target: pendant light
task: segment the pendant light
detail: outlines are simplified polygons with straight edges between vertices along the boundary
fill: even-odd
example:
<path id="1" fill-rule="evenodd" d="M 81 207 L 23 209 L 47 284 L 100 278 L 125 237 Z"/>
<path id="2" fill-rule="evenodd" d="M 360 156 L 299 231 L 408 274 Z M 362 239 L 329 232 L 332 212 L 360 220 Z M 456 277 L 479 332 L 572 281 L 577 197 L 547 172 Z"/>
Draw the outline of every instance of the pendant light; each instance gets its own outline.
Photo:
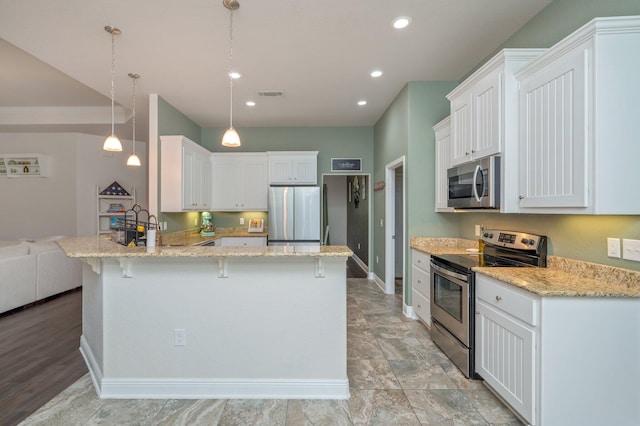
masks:
<path id="1" fill-rule="evenodd" d="M 233 11 L 239 9 L 239 3 L 235 0 L 223 0 L 223 5 L 230 10 L 230 46 L 229 50 L 230 54 L 229 79 L 230 83 L 230 125 L 224 134 L 222 140 L 222 145 L 229 147 L 239 147 L 241 143 L 239 135 L 233 127 L 233 78 L 232 74 L 233 68 Z"/>
<path id="2" fill-rule="evenodd" d="M 127 164 L 129 166 L 141 166 L 140 158 L 136 155 L 135 150 L 135 141 L 136 143 L 135 134 L 136 107 L 135 101 L 136 99 L 136 81 L 140 76 L 139 74 L 129 73 L 128 76 L 132 78 L 133 84 L 132 107 L 133 136 L 133 147 L 132 154 L 128 157 Z"/>
<path id="3" fill-rule="evenodd" d="M 108 151 L 122 151 L 122 144 L 115 134 L 114 127 L 115 127 L 114 120 L 114 99 L 115 93 L 114 89 L 115 71 L 115 36 L 121 34 L 121 30 L 116 27 L 110 26 L 105 26 L 104 29 L 111 34 L 112 42 L 112 50 L 111 73 L 111 135 L 106 138 L 103 145 L 103 150 Z"/>

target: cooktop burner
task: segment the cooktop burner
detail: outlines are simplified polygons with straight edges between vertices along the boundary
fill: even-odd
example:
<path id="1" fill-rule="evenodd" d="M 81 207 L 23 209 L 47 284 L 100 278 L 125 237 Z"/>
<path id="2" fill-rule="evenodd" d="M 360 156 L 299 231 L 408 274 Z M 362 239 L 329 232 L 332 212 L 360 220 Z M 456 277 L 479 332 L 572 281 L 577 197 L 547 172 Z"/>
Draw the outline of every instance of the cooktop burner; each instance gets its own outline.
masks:
<path id="1" fill-rule="evenodd" d="M 489 255 L 475 254 L 443 254 L 441 255 L 433 255 L 445 263 L 452 266 L 456 265 L 468 269 L 479 266 L 488 267 L 523 267 L 532 266 L 509 260 Z"/>

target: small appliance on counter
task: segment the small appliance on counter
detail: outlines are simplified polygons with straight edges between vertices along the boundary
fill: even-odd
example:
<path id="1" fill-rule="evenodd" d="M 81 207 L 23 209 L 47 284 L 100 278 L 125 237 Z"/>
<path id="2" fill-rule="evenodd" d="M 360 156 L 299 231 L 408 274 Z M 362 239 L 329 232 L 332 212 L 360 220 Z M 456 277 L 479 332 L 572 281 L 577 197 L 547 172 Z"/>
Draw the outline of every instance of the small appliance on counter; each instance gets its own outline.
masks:
<path id="1" fill-rule="evenodd" d="M 201 227 L 200 234 L 204 236 L 211 236 L 215 235 L 215 226 L 212 221 L 211 214 L 210 212 L 202 212 L 201 216 L 202 218 L 202 222 Z"/>

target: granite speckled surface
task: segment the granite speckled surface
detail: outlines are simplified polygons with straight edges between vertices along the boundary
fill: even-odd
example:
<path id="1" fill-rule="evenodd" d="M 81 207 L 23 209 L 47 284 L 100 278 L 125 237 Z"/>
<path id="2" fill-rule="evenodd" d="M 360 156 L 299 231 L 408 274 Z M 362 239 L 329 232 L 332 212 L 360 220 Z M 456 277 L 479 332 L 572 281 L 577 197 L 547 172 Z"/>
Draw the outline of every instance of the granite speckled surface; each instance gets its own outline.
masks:
<path id="1" fill-rule="evenodd" d="M 250 233 L 247 231 L 247 227 L 238 227 L 234 228 L 217 228 L 215 235 L 209 236 L 200 235 L 199 229 L 196 228 L 187 230 L 168 233 L 162 233 L 162 244 L 166 246 L 190 246 L 202 244 L 213 240 L 217 240 L 224 237 L 267 237 L 269 232 L 253 233 L 255 232 Z"/>
<path id="2" fill-rule="evenodd" d="M 548 268 L 475 267 L 474 271 L 497 279 L 542 296 L 587 297 L 640 297 L 640 272 L 582 261 L 554 256 L 548 256 L 547 260 Z M 477 248 L 477 241 L 454 238 L 427 238 L 413 237 L 410 242 L 411 247 L 429 254 L 456 254 L 467 253 L 466 248 Z"/>
<path id="3" fill-rule="evenodd" d="M 120 258 L 143 257 L 212 257 L 216 258 L 223 257 L 350 257 L 354 254 L 348 247 L 342 246 L 286 246 L 236 247 L 183 245 L 156 246 L 152 253 L 147 252 L 147 247 L 127 247 L 113 242 L 103 236 L 92 236 L 86 237 L 67 238 L 56 241 L 68 257 L 77 258 Z M 217 235 L 217 237 L 231 236 L 233 235 Z"/>

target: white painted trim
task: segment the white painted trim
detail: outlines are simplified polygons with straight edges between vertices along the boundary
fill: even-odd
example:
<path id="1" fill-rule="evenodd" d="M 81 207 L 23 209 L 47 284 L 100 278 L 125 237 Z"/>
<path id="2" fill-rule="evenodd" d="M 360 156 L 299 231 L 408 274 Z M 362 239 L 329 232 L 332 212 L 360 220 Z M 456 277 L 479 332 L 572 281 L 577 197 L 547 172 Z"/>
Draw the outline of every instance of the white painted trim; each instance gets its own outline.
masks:
<path id="1" fill-rule="evenodd" d="M 357 265 L 364 270 L 367 274 L 369 273 L 369 269 L 367 265 L 354 253 L 352 257 L 352 258 Z"/>
<path id="2" fill-rule="evenodd" d="M 104 379 L 99 394 L 99 398 L 134 399 L 335 399 L 344 400 L 350 398 L 348 379 L 340 380 L 301 380 L 291 379 L 287 380 L 277 379 L 254 380 L 248 379 L 195 379 L 185 378 L 183 379 Z"/>
<path id="3" fill-rule="evenodd" d="M 0 107 L 0 124 L 19 125 L 74 124 L 111 124 L 111 107 L 89 106 L 84 106 L 80 107 L 74 106 L 28 106 L 26 107 Z M 129 120 L 131 114 L 121 106 L 116 106 L 114 110 L 114 123 L 121 124 Z"/>
<path id="4" fill-rule="evenodd" d="M 149 129 L 148 152 L 148 205 L 149 213 L 158 217 L 159 211 L 158 180 L 159 147 L 158 124 L 158 94 L 149 94 Z"/>
<path id="5" fill-rule="evenodd" d="M 408 304 L 403 303 L 403 312 L 405 316 L 406 317 L 411 319 L 418 320 L 419 319 L 417 315 L 413 309 L 412 306 L 406 305 Z"/>
<path id="6" fill-rule="evenodd" d="M 386 293 L 385 288 L 386 288 L 385 283 L 385 282 L 376 275 L 375 272 L 370 272 L 369 275 L 369 279 L 374 281 L 380 288 L 382 291 Z"/>
<path id="7" fill-rule="evenodd" d="M 395 170 L 399 167 L 403 167 L 403 204 L 402 208 L 403 214 L 403 245 L 402 252 L 403 284 L 402 299 L 405 304 L 405 286 L 408 277 L 405 276 L 406 266 L 406 177 L 406 156 L 402 156 L 397 159 L 389 163 L 385 167 L 385 215 L 386 221 L 384 233 L 385 233 L 385 279 L 386 281 L 385 294 L 393 294 L 395 291 L 395 240 L 393 236 L 395 232 Z"/>
<path id="8" fill-rule="evenodd" d="M 91 350 L 90 346 L 83 335 L 81 335 L 80 342 L 80 346 L 79 350 L 84 359 L 89 371 L 92 382 L 97 392 L 101 388 L 101 384 L 103 380 L 103 375 L 101 370 Z"/>

